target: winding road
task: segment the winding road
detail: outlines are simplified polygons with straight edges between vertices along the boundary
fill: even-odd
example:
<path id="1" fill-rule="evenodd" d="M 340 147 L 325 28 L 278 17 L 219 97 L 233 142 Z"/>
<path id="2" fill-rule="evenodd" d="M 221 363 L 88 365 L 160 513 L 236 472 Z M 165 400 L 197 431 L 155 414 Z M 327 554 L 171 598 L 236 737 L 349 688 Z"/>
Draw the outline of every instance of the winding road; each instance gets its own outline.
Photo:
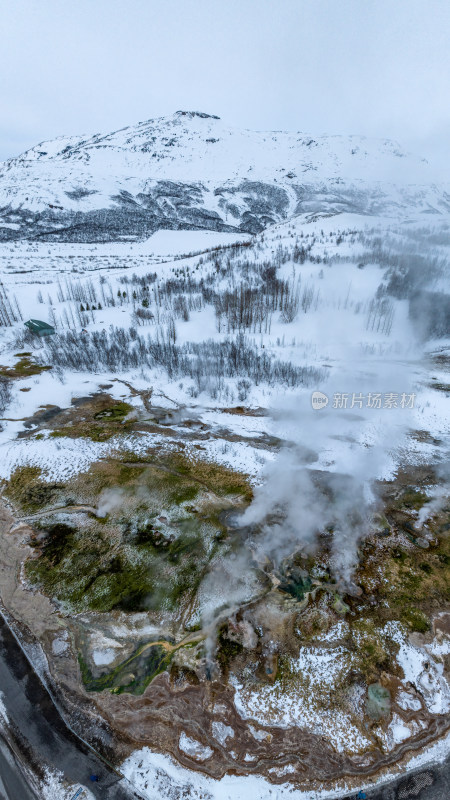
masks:
<path id="1" fill-rule="evenodd" d="M 25 655 L 0 614 L 0 689 L 8 720 L 7 733 L 0 740 L 0 800 L 35 800 L 37 796 L 27 774 L 28 769 L 35 773 L 46 767 L 62 773 L 67 781 L 76 786 L 87 786 L 92 795 L 100 800 L 131 800 L 143 797 L 128 786 L 118 773 L 70 730 L 62 718 L 47 690 L 32 668 Z M 92 783 L 89 778 L 93 773 L 99 777 L 98 783 Z"/>

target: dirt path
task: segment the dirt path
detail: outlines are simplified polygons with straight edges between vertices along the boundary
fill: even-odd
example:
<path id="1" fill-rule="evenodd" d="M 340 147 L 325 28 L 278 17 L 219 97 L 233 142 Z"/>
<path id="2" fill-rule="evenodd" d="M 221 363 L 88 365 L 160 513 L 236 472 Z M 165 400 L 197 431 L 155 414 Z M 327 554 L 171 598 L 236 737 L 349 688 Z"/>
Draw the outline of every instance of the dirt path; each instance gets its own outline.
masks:
<path id="1" fill-rule="evenodd" d="M 61 512 L 66 513 L 76 513 L 80 511 L 88 513 L 97 517 L 97 509 L 90 505 L 74 504 L 75 505 L 57 506 L 53 507 L 21 517 L 17 517 L 16 522 L 18 524 L 39 519 L 45 516 L 50 516 L 55 513 Z"/>

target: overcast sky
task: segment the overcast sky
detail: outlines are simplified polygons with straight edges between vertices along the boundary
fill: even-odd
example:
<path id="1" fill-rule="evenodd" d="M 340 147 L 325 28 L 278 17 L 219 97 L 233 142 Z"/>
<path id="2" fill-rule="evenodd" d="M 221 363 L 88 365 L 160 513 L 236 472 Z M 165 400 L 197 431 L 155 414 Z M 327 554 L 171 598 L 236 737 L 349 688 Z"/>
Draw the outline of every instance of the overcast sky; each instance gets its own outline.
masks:
<path id="1" fill-rule="evenodd" d="M 0 0 L 0 159 L 8 158 L 43 140 L 59 135 L 105 132 L 154 117 L 172 114 L 177 109 L 200 110 L 221 116 L 228 124 L 252 129 L 299 130 L 312 133 L 353 133 L 395 138 L 425 155 L 450 160 L 450 0 Z"/>

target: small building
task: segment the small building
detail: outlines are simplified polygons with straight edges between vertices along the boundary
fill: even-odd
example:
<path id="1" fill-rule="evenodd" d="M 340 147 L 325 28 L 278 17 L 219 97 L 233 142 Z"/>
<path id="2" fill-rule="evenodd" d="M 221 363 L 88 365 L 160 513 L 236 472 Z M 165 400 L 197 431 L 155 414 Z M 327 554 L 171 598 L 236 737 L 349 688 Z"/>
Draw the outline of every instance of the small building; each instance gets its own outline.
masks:
<path id="1" fill-rule="evenodd" d="M 40 336 L 54 335 L 56 333 L 55 328 L 48 323 L 35 319 L 31 319 L 25 322 L 25 326 L 33 333 Z"/>

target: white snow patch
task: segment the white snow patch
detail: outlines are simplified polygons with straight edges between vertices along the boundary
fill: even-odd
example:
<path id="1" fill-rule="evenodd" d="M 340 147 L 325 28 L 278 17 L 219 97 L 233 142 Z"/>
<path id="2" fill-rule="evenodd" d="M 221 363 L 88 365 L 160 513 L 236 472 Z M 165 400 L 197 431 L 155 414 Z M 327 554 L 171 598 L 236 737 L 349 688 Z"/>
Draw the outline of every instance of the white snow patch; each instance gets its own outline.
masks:
<path id="1" fill-rule="evenodd" d="M 185 732 L 181 732 L 179 739 L 179 748 L 188 755 L 196 760 L 203 761 L 211 757 L 213 750 L 209 747 L 188 736 Z"/>
<path id="2" fill-rule="evenodd" d="M 146 747 L 133 753 L 122 765 L 122 772 L 141 793 L 146 800 L 181 800 L 187 797 L 191 800 L 250 800 L 301 800 L 326 800 L 326 798 L 336 797 L 336 792 L 295 791 L 290 785 L 274 785 L 258 775 L 244 776 L 225 775 L 221 780 L 215 780 L 200 773 L 188 770 L 177 764 L 171 757 L 153 752 Z"/>
<path id="3" fill-rule="evenodd" d="M 307 727 L 314 732 L 327 738 L 335 748 L 341 752 L 362 752 L 371 746 L 371 742 L 357 726 L 349 714 L 321 703 L 318 698 L 328 689 L 332 692 L 340 676 L 350 668 L 351 658 L 344 647 L 326 648 L 316 648 L 302 647 L 297 660 L 292 660 L 290 666 L 294 679 L 281 690 L 279 683 L 262 685 L 257 687 L 241 685 L 235 676 L 231 676 L 230 681 L 235 690 L 234 704 L 242 718 L 251 719 L 263 725 Z"/>
<path id="4" fill-rule="evenodd" d="M 213 721 L 212 726 L 212 732 L 215 739 L 224 747 L 228 738 L 234 738 L 234 732 L 233 728 L 219 721 Z"/>
<path id="5" fill-rule="evenodd" d="M 430 644 L 425 645 L 426 650 L 432 655 L 436 657 L 444 656 L 450 654 L 450 639 L 448 635 L 444 634 L 441 640 L 434 639 Z"/>
<path id="6" fill-rule="evenodd" d="M 341 782 L 328 789 L 319 789 L 297 790 L 291 784 L 273 785 L 261 776 L 255 775 L 242 776 L 226 775 L 221 780 L 215 780 L 195 771 L 188 770 L 175 762 L 173 758 L 162 754 L 156 753 L 145 747 L 132 753 L 122 765 L 122 771 L 125 776 L 147 800 L 182 800 L 188 796 L 191 800 L 257 800 L 332 800 L 358 792 Z M 421 768 L 427 765 L 444 761 L 448 754 L 450 743 L 450 732 L 447 735 L 409 760 L 405 766 L 394 768 L 391 774 L 377 784 L 379 786 L 387 784 L 390 780 L 411 770 Z M 375 784 L 371 783 L 360 784 L 358 789 L 373 789 Z M 253 757 L 246 755 L 244 761 L 251 761 Z"/>
<path id="7" fill-rule="evenodd" d="M 117 652 L 113 649 L 106 649 L 104 650 L 94 650 L 92 654 L 92 658 L 96 666 L 102 666 L 107 665 L 114 661 Z"/>
<path id="8" fill-rule="evenodd" d="M 264 730 L 258 729 L 254 725 L 249 724 L 249 729 L 253 737 L 258 741 L 271 741 L 273 737 L 270 732 Z"/>
<path id="9" fill-rule="evenodd" d="M 142 251 L 145 245 L 145 251 L 154 255 L 165 256 L 186 255 L 194 252 L 203 251 L 209 248 L 228 245 L 238 242 L 247 241 L 251 238 L 249 234 L 232 233 L 209 231 L 191 231 L 183 230 L 177 231 L 161 229 L 152 235 L 147 241 L 140 246 Z"/>
<path id="10" fill-rule="evenodd" d="M 418 711 L 422 706 L 420 700 L 416 697 L 405 691 L 399 693 L 397 700 L 397 705 L 404 710 L 411 710 Z"/>
<path id="11" fill-rule="evenodd" d="M 69 645 L 67 640 L 61 636 L 59 636 L 53 640 L 52 645 L 52 650 L 53 654 L 57 656 L 61 655 L 66 652 L 67 652 Z"/>
<path id="12" fill-rule="evenodd" d="M 448 712 L 450 708 L 450 687 L 444 676 L 444 665 L 436 661 L 426 650 L 413 645 L 408 640 L 407 634 L 399 623 L 391 622 L 385 626 L 385 630 L 399 645 L 399 652 L 396 658 L 404 673 L 404 683 L 413 685 L 423 697 L 428 710 L 434 714 L 443 714 Z"/>
<path id="13" fill-rule="evenodd" d="M 391 734 L 394 744 L 398 744 L 407 739 L 412 735 L 419 730 L 419 726 L 415 723 L 410 723 L 409 727 L 397 714 L 393 714 L 392 719 L 389 725 L 389 730 Z"/>
<path id="14" fill-rule="evenodd" d="M 79 800 L 94 800 L 94 796 L 87 788 L 80 785 L 68 785 L 64 778 L 63 773 L 58 771 L 53 771 L 46 767 L 45 770 L 45 777 L 40 786 L 41 796 L 42 800 L 71 800 L 76 791 L 83 787 L 83 792 L 79 796 Z"/>

